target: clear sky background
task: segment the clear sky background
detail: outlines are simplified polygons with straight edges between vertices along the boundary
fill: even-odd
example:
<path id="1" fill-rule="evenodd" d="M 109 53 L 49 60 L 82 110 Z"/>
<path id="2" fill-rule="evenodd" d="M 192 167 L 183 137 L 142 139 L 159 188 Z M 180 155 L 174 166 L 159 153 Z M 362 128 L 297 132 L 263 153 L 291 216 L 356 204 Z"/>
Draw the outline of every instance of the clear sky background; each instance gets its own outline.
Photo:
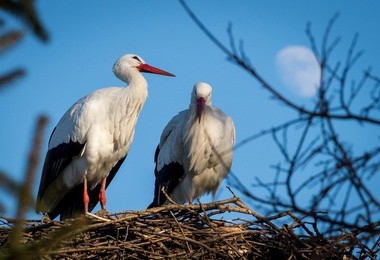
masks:
<path id="1" fill-rule="evenodd" d="M 39 0 L 37 6 L 41 20 L 50 34 L 51 40 L 45 45 L 29 32 L 21 43 L 0 57 L 1 72 L 21 65 L 27 69 L 27 76 L 0 93 L 0 168 L 18 180 L 22 180 L 31 143 L 36 119 L 39 114 L 47 114 L 50 119 L 44 143 L 43 158 L 51 131 L 68 108 L 80 98 L 97 89 L 110 86 L 120 86 L 124 84 L 113 75 L 112 66 L 117 59 L 126 53 L 138 54 L 148 63 L 175 74 L 176 78 L 145 74 L 149 87 L 149 96 L 138 121 L 134 140 L 129 155 L 107 191 L 107 209 L 112 212 L 143 209 L 153 200 L 154 170 L 153 156 L 162 131 L 167 122 L 180 111 L 188 107 L 192 88 L 195 82 L 203 81 L 213 85 L 213 103 L 234 118 L 238 142 L 251 135 L 280 123 L 295 115 L 276 102 L 245 72 L 227 61 L 223 53 L 213 45 L 188 16 L 177 1 L 136 0 L 132 1 L 79 1 L 69 0 L 61 1 Z M 281 60 L 281 51 L 290 46 L 310 46 L 304 31 L 307 21 L 311 21 L 314 34 L 319 42 L 328 21 L 338 10 L 341 14 L 332 33 L 343 37 L 335 56 L 343 58 L 355 32 L 360 33 L 358 47 L 367 51 L 356 68 L 360 73 L 362 68 L 372 65 L 374 74 L 380 75 L 380 16 L 380 2 L 374 1 L 254 1 L 199 0 L 187 2 L 190 7 L 213 33 L 224 43 L 228 43 L 226 28 L 231 21 L 236 38 L 244 40 L 245 50 L 257 70 L 283 93 L 297 102 L 310 104 L 313 98 L 311 94 L 299 87 L 295 91 L 281 76 L 284 72 L 280 64 L 292 65 L 292 52 L 289 60 Z M 279 154 L 270 138 L 264 138 L 250 143 L 235 151 L 232 170 L 246 184 L 252 183 L 255 177 L 273 178 L 273 171 L 269 166 L 280 159 Z M 223 182 L 217 200 L 231 197 Z M 13 216 L 15 201 L 10 198 L 7 202 L 7 215 Z M 360 144 L 365 145 L 373 140 L 366 134 L 360 136 Z M 18 20 L 11 19 L 8 25 L 23 26 Z M 38 188 L 40 172 L 34 186 L 35 195 Z M 208 202 L 211 198 L 205 197 L 201 201 Z M 29 216 L 34 218 L 38 216 L 31 212 Z M 356 135 L 346 128 L 347 134 Z"/>

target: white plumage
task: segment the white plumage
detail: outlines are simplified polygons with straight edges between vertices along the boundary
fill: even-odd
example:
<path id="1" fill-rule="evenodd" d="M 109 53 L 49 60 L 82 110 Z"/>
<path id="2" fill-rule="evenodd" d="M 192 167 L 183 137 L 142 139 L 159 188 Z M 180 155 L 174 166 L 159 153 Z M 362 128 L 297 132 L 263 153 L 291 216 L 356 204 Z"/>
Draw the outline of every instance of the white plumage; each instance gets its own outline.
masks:
<path id="1" fill-rule="evenodd" d="M 201 82 L 194 85 L 192 93 L 189 109 L 180 112 L 179 114 L 172 118 L 163 131 L 155 156 L 156 167 L 155 168 L 155 186 L 154 199 L 149 208 L 161 205 L 166 203 L 166 198 L 160 189 L 164 188 L 169 196 L 177 203 L 193 202 L 194 199 L 199 197 L 203 194 L 212 192 L 214 196 L 223 179 L 226 177 L 230 170 L 233 154 L 233 147 L 235 143 L 235 128 L 232 118 L 219 109 L 212 106 L 211 97 L 212 87 L 205 83 Z"/>
<path id="2" fill-rule="evenodd" d="M 146 64 L 140 56 L 128 54 L 121 57 L 114 65 L 113 72 L 117 77 L 128 84 L 126 87 L 111 87 L 97 90 L 76 102 L 63 116 L 53 131 L 49 141 L 48 150 L 43 169 L 38 193 L 36 211 L 48 214 L 52 219 L 59 215 L 61 219 L 70 218 L 82 213 L 86 213 L 94 208 L 100 199 L 102 210 L 106 205 L 105 189 L 111 181 L 126 157 L 133 139 L 137 119 L 147 97 L 147 82 L 140 72 L 146 72 L 170 76 L 174 75 Z"/>

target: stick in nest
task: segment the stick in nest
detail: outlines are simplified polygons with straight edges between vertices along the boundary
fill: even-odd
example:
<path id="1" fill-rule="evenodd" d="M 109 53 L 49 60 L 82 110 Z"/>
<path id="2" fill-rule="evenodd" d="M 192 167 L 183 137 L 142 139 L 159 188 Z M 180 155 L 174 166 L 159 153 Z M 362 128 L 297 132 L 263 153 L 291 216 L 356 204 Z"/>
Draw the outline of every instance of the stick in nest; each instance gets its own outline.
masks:
<path id="1" fill-rule="evenodd" d="M 165 189 L 163 186 L 161 189 L 162 194 L 163 193 L 166 198 L 166 200 L 170 202 L 171 204 L 178 205 L 177 203 L 173 201 L 171 197 L 167 194 Z"/>

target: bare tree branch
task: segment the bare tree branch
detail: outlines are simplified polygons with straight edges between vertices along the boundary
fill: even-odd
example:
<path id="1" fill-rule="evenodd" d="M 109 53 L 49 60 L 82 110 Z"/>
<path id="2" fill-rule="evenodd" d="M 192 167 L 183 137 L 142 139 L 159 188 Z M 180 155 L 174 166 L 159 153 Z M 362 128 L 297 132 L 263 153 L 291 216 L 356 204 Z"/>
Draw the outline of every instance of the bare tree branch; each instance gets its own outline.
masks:
<path id="1" fill-rule="evenodd" d="M 365 52 L 361 50 L 357 51 L 358 34 L 355 34 L 348 49 L 344 61 L 332 61 L 332 55 L 337 49 L 342 39 L 338 36 L 333 38 L 333 28 L 340 14 L 335 14 L 328 22 L 319 48 L 317 41 L 312 32 L 310 21 L 306 27 L 306 35 L 309 40 L 311 48 L 320 66 L 321 74 L 318 91 L 313 106 L 307 107 L 296 103 L 280 92 L 264 78 L 260 74 L 251 63 L 245 51 L 241 40 L 237 45 L 230 23 L 227 28 L 229 47 L 221 42 L 198 18 L 191 10 L 184 0 L 179 0 L 185 11 L 205 35 L 226 55 L 228 60 L 250 74 L 274 100 L 279 101 L 289 110 L 296 112 L 295 117 L 245 138 L 236 145 L 235 149 L 262 137 L 271 136 L 282 157 L 272 166 L 275 172 L 273 182 L 263 182 L 257 177 L 251 187 L 261 189 L 267 193 L 267 197 L 259 196 L 240 181 L 235 174 L 231 171 L 228 181 L 257 207 L 265 210 L 268 214 L 277 213 L 283 210 L 291 210 L 295 213 L 312 216 L 325 224 L 321 232 L 333 232 L 342 228 L 354 228 L 364 224 L 370 224 L 373 219 L 380 217 L 380 201 L 368 184 L 373 177 L 380 172 L 380 159 L 378 139 L 374 140 L 373 145 L 363 152 L 357 152 L 352 149 L 351 140 L 343 139 L 339 125 L 343 122 L 361 126 L 364 132 L 367 127 L 380 127 L 380 78 L 372 74 L 371 69 L 365 70 L 357 83 L 351 79 L 352 71 Z M 357 101 L 366 96 L 369 103 L 363 105 Z M 304 195 L 313 193 L 308 203 L 304 203 Z M 357 201 L 356 205 L 352 204 L 353 198 Z M 296 141 L 289 142 L 289 137 Z M 303 181 L 295 181 L 301 177 Z"/>

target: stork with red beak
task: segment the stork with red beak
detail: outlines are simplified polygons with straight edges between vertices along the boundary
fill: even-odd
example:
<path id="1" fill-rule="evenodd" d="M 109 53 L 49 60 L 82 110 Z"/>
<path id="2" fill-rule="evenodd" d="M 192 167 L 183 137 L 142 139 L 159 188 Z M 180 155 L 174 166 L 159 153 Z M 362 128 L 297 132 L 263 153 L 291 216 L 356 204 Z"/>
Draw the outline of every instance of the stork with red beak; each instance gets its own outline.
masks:
<path id="1" fill-rule="evenodd" d="M 119 79 L 127 83 L 127 87 L 111 87 L 98 90 L 84 97 L 75 103 L 63 116 L 53 131 L 50 138 L 41 178 L 37 199 L 36 211 L 46 213 L 52 220 L 59 215 L 61 220 L 74 217 L 81 214 L 90 212 L 100 200 L 102 210 L 106 208 L 106 196 L 105 191 L 119 169 L 128 153 L 134 136 L 135 127 L 138 117 L 147 97 L 147 82 L 140 72 L 145 72 L 170 76 L 174 75 L 149 65 L 139 56 L 132 54 L 128 54 L 121 57 L 114 65 L 113 72 Z"/>
<path id="2" fill-rule="evenodd" d="M 167 200 L 162 191 L 162 187 L 175 203 L 183 203 L 187 202 L 192 203 L 194 199 L 211 192 L 214 196 L 223 179 L 227 176 L 231 168 L 233 153 L 233 147 L 235 143 L 235 128 L 232 118 L 219 109 L 212 106 L 211 99 L 212 87 L 208 84 L 201 82 L 194 85 L 192 93 L 189 109 L 182 111 L 177 115 L 172 118 L 163 131 L 160 141 L 155 154 L 155 184 L 154 197 L 153 201 L 148 208 L 159 206 L 167 203 Z"/>

